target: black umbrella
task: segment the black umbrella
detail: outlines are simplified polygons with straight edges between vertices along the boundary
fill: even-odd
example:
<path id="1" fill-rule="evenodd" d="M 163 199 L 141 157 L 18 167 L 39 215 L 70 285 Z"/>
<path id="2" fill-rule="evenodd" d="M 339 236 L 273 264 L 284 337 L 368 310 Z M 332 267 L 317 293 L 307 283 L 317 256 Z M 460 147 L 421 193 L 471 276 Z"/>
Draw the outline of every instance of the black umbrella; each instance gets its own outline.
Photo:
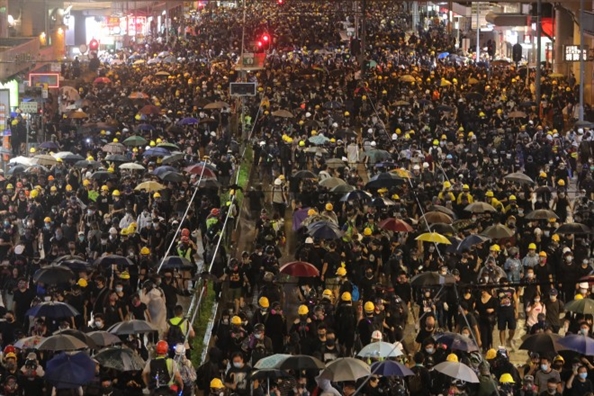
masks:
<path id="1" fill-rule="evenodd" d="M 391 187 L 399 183 L 403 183 L 404 180 L 391 173 L 385 172 L 377 175 L 371 178 L 365 187 L 369 189 L 375 189 Z"/>
<path id="2" fill-rule="evenodd" d="M 54 335 L 69 335 L 74 337 L 80 340 L 86 344 L 91 348 L 97 350 L 98 346 L 89 334 L 76 329 L 72 329 L 68 328 L 69 329 L 59 330 L 55 332 L 54 331 Z"/>
<path id="3" fill-rule="evenodd" d="M 336 101 L 329 101 L 323 104 L 323 108 L 328 109 L 341 109 L 343 106 L 344 105 Z"/>
<path id="4" fill-rule="evenodd" d="M 124 163 L 129 161 L 129 157 L 128 159 L 126 156 L 119 154 L 110 154 L 105 157 L 105 160 L 109 162 L 120 162 Z"/>
<path id="5" fill-rule="evenodd" d="M 64 335 L 58 334 L 46 338 L 37 345 L 35 349 L 46 351 L 71 351 L 88 348 L 89 347 L 86 343 L 71 335 Z"/>
<path id="6" fill-rule="evenodd" d="M 297 371 L 306 370 L 319 370 L 323 369 L 327 366 L 318 359 L 312 356 L 306 355 L 293 355 L 284 360 L 279 364 L 277 368 L 281 370 L 293 370 Z"/>
<path id="7" fill-rule="evenodd" d="M 177 183 L 182 182 L 186 180 L 186 177 L 176 172 L 172 172 L 170 171 L 168 172 L 162 173 L 159 177 L 160 179 L 164 181 Z"/>
<path id="8" fill-rule="evenodd" d="M 301 170 L 295 173 L 294 173 L 292 177 L 299 179 L 317 179 L 317 176 L 312 172 L 308 170 Z"/>
<path id="9" fill-rule="evenodd" d="M 77 161 L 74 165 L 74 167 L 79 168 L 90 168 L 88 167 L 94 168 L 98 168 L 101 164 L 100 162 L 89 160 L 79 160 L 81 161 Z"/>
<path id="10" fill-rule="evenodd" d="M 25 173 L 26 169 L 28 169 L 24 166 L 22 165 L 18 165 L 9 169 L 7 173 L 8 175 L 12 176 L 20 174 Z"/>
<path id="11" fill-rule="evenodd" d="M 50 285 L 53 285 L 61 283 L 65 283 L 72 279 L 75 275 L 69 268 L 60 266 L 51 265 L 51 266 L 46 267 L 39 270 L 34 274 L 33 279 L 34 282 L 39 282 Z"/>
<path id="12" fill-rule="evenodd" d="M 470 92 L 465 95 L 466 99 L 476 101 L 480 101 L 483 99 L 483 95 L 479 93 L 475 92 Z"/>
<path id="13" fill-rule="evenodd" d="M 126 257 L 118 255 L 108 255 L 97 258 L 94 263 L 94 265 L 103 267 L 107 268 L 114 264 L 120 266 L 131 266 L 135 264 L 132 261 Z"/>
<path id="14" fill-rule="evenodd" d="M 565 349 L 559 345 L 555 342 L 561 338 L 561 336 L 557 334 L 547 333 L 541 333 L 539 334 L 535 334 L 528 337 L 524 340 L 519 349 L 526 350 L 533 352 L 542 353 L 555 353 L 560 350 Z"/>
<path id="15" fill-rule="evenodd" d="M 69 304 L 61 302 L 55 302 L 44 302 L 34 306 L 27 311 L 26 314 L 27 316 L 38 317 L 42 317 L 54 319 L 68 318 L 80 315 L 80 314 L 74 307 Z"/>
<path id="16" fill-rule="evenodd" d="M 479 351 L 479 349 L 475 342 L 471 339 L 461 334 L 450 332 L 446 332 L 435 337 L 437 342 L 445 345 L 452 350 L 458 350 L 466 352 L 470 352 Z"/>
<path id="17" fill-rule="evenodd" d="M 143 369 L 146 364 L 140 355 L 139 355 L 131 349 L 126 347 L 109 347 L 98 352 L 94 357 L 101 366 L 109 369 L 113 369 L 117 371 L 139 371 Z"/>
<path id="18" fill-rule="evenodd" d="M 424 272 L 414 276 L 411 280 L 411 285 L 419 287 L 430 286 L 435 286 L 447 284 L 454 284 L 456 281 L 452 274 L 448 274 L 443 276 L 436 272 Z"/>
<path id="19" fill-rule="evenodd" d="M 169 269 L 190 270 L 197 267 L 189 260 L 183 257 L 177 256 L 168 256 L 163 260 L 162 264 L 161 269 Z"/>
<path id="20" fill-rule="evenodd" d="M 116 344 L 122 343 L 122 340 L 114 334 L 110 333 L 106 331 L 94 331 L 86 334 L 93 340 L 96 346 L 101 347 L 110 346 Z"/>
<path id="21" fill-rule="evenodd" d="M 567 223 L 563 224 L 554 231 L 555 234 L 588 234 L 593 231 L 587 226 L 581 223 Z"/>
<path id="22" fill-rule="evenodd" d="M 148 322 L 143 320 L 130 320 L 117 323 L 108 329 L 110 333 L 118 335 L 128 335 L 140 333 L 147 333 L 155 331 L 158 331 L 158 329 Z"/>
<path id="23" fill-rule="evenodd" d="M 91 266 L 89 262 L 79 259 L 67 259 L 56 263 L 55 265 L 58 265 L 63 266 L 68 268 L 74 272 L 86 271 Z"/>

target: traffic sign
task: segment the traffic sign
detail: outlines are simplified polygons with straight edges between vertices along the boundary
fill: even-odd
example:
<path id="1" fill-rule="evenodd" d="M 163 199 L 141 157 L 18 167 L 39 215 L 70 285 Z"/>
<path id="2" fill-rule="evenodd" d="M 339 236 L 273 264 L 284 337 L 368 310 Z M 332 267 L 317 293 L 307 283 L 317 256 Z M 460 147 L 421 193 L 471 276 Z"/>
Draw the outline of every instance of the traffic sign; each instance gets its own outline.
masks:
<path id="1" fill-rule="evenodd" d="M 19 107 L 23 113 L 34 114 L 38 113 L 38 103 L 36 102 L 21 102 Z"/>
<path id="2" fill-rule="evenodd" d="M 230 92 L 231 96 L 237 96 L 241 97 L 246 96 L 256 96 L 256 82 L 235 82 L 230 84 Z"/>

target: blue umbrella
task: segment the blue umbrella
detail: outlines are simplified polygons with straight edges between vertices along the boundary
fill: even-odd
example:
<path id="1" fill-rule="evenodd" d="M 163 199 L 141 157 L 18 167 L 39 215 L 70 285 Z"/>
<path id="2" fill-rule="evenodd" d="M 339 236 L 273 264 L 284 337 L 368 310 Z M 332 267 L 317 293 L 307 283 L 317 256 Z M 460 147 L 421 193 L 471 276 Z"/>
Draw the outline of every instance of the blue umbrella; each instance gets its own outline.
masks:
<path id="1" fill-rule="evenodd" d="M 59 150 L 59 147 L 57 143 L 50 141 L 46 141 L 39 145 L 40 148 L 50 150 Z"/>
<path id="2" fill-rule="evenodd" d="M 160 166 L 154 169 L 152 173 L 158 176 L 166 172 L 175 172 L 179 171 L 175 168 L 171 166 L 163 165 L 165 166 Z"/>
<path id="3" fill-rule="evenodd" d="M 316 145 L 322 145 L 329 141 L 330 139 L 321 134 L 319 135 L 313 136 L 308 139 L 309 142 Z"/>
<path id="4" fill-rule="evenodd" d="M 95 362 L 85 353 L 81 352 L 73 354 L 68 354 L 63 352 L 48 361 L 45 372 L 45 379 L 51 384 L 58 389 L 73 389 L 90 383 L 95 378 Z"/>
<path id="5" fill-rule="evenodd" d="M 171 154 L 170 151 L 163 148 L 157 147 L 155 147 L 145 151 L 143 154 L 144 157 L 163 157 L 167 156 Z"/>
<path id="6" fill-rule="evenodd" d="M 182 119 L 177 123 L 180 125 L 194 125 L 200 122 L 199 121 L 199 120 L 195 118 L 191 117 L 187 117 Z"/>
<path id="7" fill-rule="evenodd" d="M 466 249 L 470 250 L 471 247 L 489 240 L 490 238 L 481 235 L 473 234 L 463 239 L 459 244 L 456 249 L 457 252 L 461 252 Z"/>
<path id="8" fill-rule="evenodd" d="M 447 52 L 444 52 L 440 53 L 437 57 L 437 59 L 443 59 L 449 56 L 449 53 Z"/>
<path id="9" fill-rule="evenodd" d="M 385 360 L 385 361 L 373 363 L 371 367 L 371 372 L 376 375 L 387 376 L 385 377 L 394 376 L 400 377 L 409 376 L 413 376 L 414 372 L 407 367 L 400 363 L 393 361 L 389 360 Z"/>
<path id="10" fill-rule="evenodd" d="M 26 316 L 39 317 L 44 317 L 48 318 L 55 319 L 67 318 L 80 315 L 80 314 L 74 307 L 69 304 L 60 302 L 43 302 L 31 308 L 26 312 Z"/>
<path id="11" fill-rule="evenodd" d="M 440 343 L 446 345 L 449 349 L 453 350 L 457 350 L 467 352 L 471 352 L 478 351 L 479 349 L 475 342 L 470 338 L 460 334 L 451 332 L 447 332 L 437 336 L 436 340 Z"/>
<path id="12" fill-rule="evenodd" d="M 327 224 L 315 227 L 308 230 L 310 236 L 321 239 L 328 239 L 332 240 L 341 238 L 341 233 L 338 229 Z"/>
<path id="13" fill-rule="evenodd" d="M 573 334 L 571 335 L 567 335 L 557 341 L 557 344 L 569 350 L 577 352 L 583 355 L 591 356 L 594 355 L 594 339 L 580 334 Z"/>
<path id="14" fill-rule="evenodd" d="M 155 130 L 155 127 L 149 124 L 142 124 L 137 127 L 137 130 L 144 131 L 150 131 Z"/>

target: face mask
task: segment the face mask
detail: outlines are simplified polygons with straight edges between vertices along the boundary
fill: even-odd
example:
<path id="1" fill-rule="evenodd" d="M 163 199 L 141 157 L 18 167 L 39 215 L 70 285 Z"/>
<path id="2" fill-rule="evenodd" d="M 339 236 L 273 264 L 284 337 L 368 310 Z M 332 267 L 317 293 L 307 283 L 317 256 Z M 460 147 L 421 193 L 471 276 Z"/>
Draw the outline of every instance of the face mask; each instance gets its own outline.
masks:
<path id="1" fill-rule="evenodd" d="M 90 210 L 89 211 L 88 209 L 87 214 L 90 216 L 94 214 L 94 211 Z"/>
<path id="2" fill-rule="evenodd" d="M 82 241 L 80 242 L 84 241 L 85 237 L 84 236 L 80 236 L 78 237 L 79 241 Z"/>
<path id="3" fill-rule="evenodd" d="M 238 362 L 234 362 L 233 365 L 235 368 L 240 368 L 242 367 L 242 363 Z"/>
<path id="4" fill-rule="evenodd" d="M 588 373 L 586 372 L 584 373 L 579 373 L 580 378 L 582 379 L 586 379 L 588 375 Z"/>
<path id="5" fill-rule="evenodd" d="M 51 228 L 51 224 L 47 223 L 44 224 L 45 229 L 49 229 Z"/>
<path id="6" fill-rule="evenodd" d="M 229 319 L 223 319 L 222 322 L 224 325 L 228 325 L 229 323 Z"/>
<path id="7" fill-rule="evenodd" d="M 462 333 L 463 336 L 471 338 L 470 337 L 470 333 Z"/>
<path id="8" fill-rule="evenodd" d="M 117 287 L 115 288 L 116 292 L 121 292 L 123 291 L 123 287 Z"/>
<path id="9" fill-rule="evenodd" d="M 556 301 L 557 297 L 558 296 L 550 296 L 550 300 L 552 301 Z"/>
<path id="10" fill-rule="evenodd" d="M 580 334 L 585 335 L 589 334 L 588 333 L 588 330 L 586 329 L 580 329 Z"/>
<path id="11" fill-rule="evenodd" d="M 44 301 L 48 302 L 51 301 L 51 296 L 45 296 L 44 299 Z"/>
<path id="12" fill-rule="evenodd" d="M 103 394 L 104 393 L 111 393 L 113 391 L 113 387 L 112 386 L 108 386 L 106 387 L 102 387 Z"/>
<path id="13" fill-rule="evenodd" d="M 549 366 L 546 364 L 541 364 L 540 369 L 541 367 L 541 370 L 546 372 L 547 370 L 548 372 Z"/>
<path id="14" fill-rule="evenodd" d="M 548 393 L 552 395 L 554 395 L 556 393 L 556 389 L 558 388 L 554 387 L 556 388 L 548 388 Z"/>
<path id="15" fill-rule="evenodd" d="M 95 327 L 98 328 L 102 328 L 103 326 L 103 322 L 101 321 L 95 321 Z"/>
<path id="16" fill-rule="evenodd" d="M 333 339 L 327 339 L 326 342 L 326 346 L 331 347 L 333 347 L 335 344 L 335 340 Z"/>
<path id="17" fill-rule="evenodd" d="M 584 296 L 587 292 L 587 289 L 580 289 L 580 294 L 584 294 Z"/>
<path id="18" fill-rule="evenodd" d="M 430 355 L 434 353 L 434 349 L 432 348 L 427 348 L 426 347 L 425 352 Z"/>
<path id="19" fill-rule="evenodd" d="M 263 338 L 263 334 L 261 334 L 257 333 L 259 334 L 254 334 L 254 337 L 257 339 L 261 339 Z"/>
<path id="20" fill-rule="evenodd" d="M 573 261 L 573 257 L 571 256 L 567 256 L 566 259 L 567 262 L 571 262 Z"/>

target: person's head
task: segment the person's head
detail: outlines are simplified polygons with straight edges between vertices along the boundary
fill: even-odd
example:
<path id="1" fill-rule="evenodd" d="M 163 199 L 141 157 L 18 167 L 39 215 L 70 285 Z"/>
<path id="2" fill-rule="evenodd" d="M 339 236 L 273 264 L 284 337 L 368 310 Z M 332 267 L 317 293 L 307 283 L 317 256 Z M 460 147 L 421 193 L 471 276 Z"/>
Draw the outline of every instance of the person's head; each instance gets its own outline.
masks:
<path id="1" fill-rule="evenodd" d="M 431 355 L 435 353 L 435 341 L 431 337 L 427 339 L 426 339 L 423 344 L 424 344 L 424 350 L 427 355 Z"/>
<path id="2" fill-rule="evenodd" d="M 425 360 L 425 356 L 422 352 L 418 352 L 414 354 L 413 359 L 415 365 L 423 365 L 423 364 Z"/>
<path id="3" fill-rule="evenodd" d="M 183 317 L 184 313 L 184 308 L 180 305 L 176 305 L 174 309 L 174 315 L 177 317 Z"/>
<path id="4" fill-rule="evenodd" d="M 553 361 L 553 366 L 552 366 L 555 370 L 560 371 L 562 370 L 564 365 L 565 361 L 563 357 L 559 355 L 556 355 Z"/>
<path id="5" fill-rule="evenodd" d="M 355 382 L 345 382 L 343 386 L 343 395 L 348 396 L 350 396 L 354 394 L 356 390 L 356 386 Z"/>
<path id="6" fill-rule="evenodd" d="M 101 379 L 101 387 L 103 392 L 109 392 L 113 389 L 112 386 L 112 380 L 110 377 L 106 376 L 102 378 Z"/>
<path id="7" fill-rule="evenodd" d="M 559 381 L 555 378 L 549 378 L 547 381 L 547 388 L 546 390 L 548 394 L 553 395 L 557 392 L 558 382 Z"/>
<path id="8" fill-rule="evenodd" d="M 551 363 L 550 359 L 546 356 L 541 356 L 540 361 L 540 367 L 543 372 L 548 372 L 551 368 Z"/>
<path id="9" fill-rule="evenodd" d="M 232 354 L 232 363 L 233 367 L 238 368 L 242 368 L 244 365 L 244 358 L 242 353 L 240 352 L 236 352 Z"/>
<path id="10" fill-rule="evenodd" d="M 585 381 L 588 376 L 588 369 L 586 366 L 582 365 L 581 364 L 578 368 L 578 376 L 581 381 Z"/>
<path id="11" fill-rule="evenodd" d="M 533 279 L 534 277 L 534 269 L 530 267 L 527 267 L 526 270 L 525 276 L 529 279 Z"/>
<path id="12" fill-rule="evenodd" d="M 590 326 L 586 321 L 582 321 L 580 324 L 580 328 L 579 333 L 583 335 L 589 335 L 590 330 Z"/>
<path id="13" fill-rule="evenodd" d="M 431 315 L 427 315 L 426 319 L 425 320 L 425 325 L 426 329 L 431 331 L 432 330 L 434 329 L 436 324 L 436 320 L 435 316 Z"/>

